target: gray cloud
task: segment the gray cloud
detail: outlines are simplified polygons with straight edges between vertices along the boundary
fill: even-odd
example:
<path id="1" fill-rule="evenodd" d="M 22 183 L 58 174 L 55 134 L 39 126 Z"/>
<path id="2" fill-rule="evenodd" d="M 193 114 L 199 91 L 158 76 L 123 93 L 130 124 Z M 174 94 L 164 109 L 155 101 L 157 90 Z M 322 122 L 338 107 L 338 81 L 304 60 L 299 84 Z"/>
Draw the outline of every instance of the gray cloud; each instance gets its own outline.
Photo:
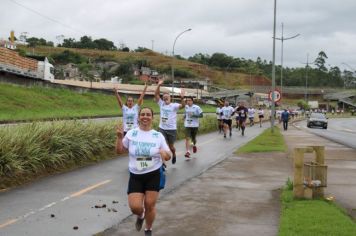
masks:
<path id="1" fill-rule="evenodd" d="M 211 54 L 215 52 L 223 52 L 229 55 L 255 60 L 259 56 L 267 61 L 272 60 L 273 1 L 253 0 L 194 0 L 108 0 L 104 1 L 94 0 L 90 1 L 80 0 L 63 1 L 55 0 L 3 0 L 0 12 L 0 37 L 4 38 L 8 37 L 10 30 L 15 30 L 18 36 L 21 32 L 29 32 L 29 36 L 42 37 L 54 41 L 56 36 L 62 34 L 66 37 L 73 37 L 77 39 L 84 34 L 90 35 L 94 38 L 103 37 L 112 41 L 117 45 L 122 42 L 133 49 L 139 46 L 151 48 L 151 40 L 154 40 L 154 49 L 159 52 L 171 52 L 174 39 L 177 34 L 188 28 L 194 29 L 180 38 L 176 45 L 176 53 L 187 57 L 199 52 Z M 308 52 L 313 60 L 319 51 L 324 50 L 329 57 L 327 64 L 341 66 L 342 61 L 356 67 L 356 49 L 353 44 L 356 38 L 356 33 L 353 26 L 356 21 L 356 2 L 352 0 L 335 1 L 327 0 L 298 0 L 286 0 L 277 2 L 277 38 L 281 33 L 281 21 L 285 26 L 284 32 L 286 37 L 299 33 L 300 37 L 285 42 L 285 66 L 302 66 L 301 62 L 305 61 Z M 59 24 L 17 5 L 14 1 L 24 5 L 63 24 Z M 280 64 L 280 42 L 277 40 L 276 63 Z"/>

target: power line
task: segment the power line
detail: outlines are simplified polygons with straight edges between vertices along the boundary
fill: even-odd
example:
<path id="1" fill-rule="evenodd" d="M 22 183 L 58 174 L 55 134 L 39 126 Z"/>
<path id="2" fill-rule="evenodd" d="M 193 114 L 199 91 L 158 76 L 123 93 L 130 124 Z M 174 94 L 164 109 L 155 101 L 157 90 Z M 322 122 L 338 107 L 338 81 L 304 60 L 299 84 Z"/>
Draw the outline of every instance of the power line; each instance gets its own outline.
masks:
<path id="1" fill-rule="evenodd" d="M 61 25 L 74 31 L 79 32 L 85 35 L 86 34 L 82 31 L 74 28 L 69 25 L 63 23 L 57 20 L 47 16 L 39 12 L 24 5 L 14 0 L 8 0 L 15 4 L 21 7 L 27 9 L 25 10 L 31 11 L 31 12 L 36 14 L 48 20 Z"/>

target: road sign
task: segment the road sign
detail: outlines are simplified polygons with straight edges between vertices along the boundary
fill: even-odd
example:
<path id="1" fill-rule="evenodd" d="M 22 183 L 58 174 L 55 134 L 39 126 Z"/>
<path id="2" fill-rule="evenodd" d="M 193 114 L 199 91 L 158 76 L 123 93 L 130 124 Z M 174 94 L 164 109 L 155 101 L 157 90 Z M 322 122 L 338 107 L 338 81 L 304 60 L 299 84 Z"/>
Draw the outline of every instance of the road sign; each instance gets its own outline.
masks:
<path id="1" fill-rule="evenodd" d="M 280 91 L 276 90 L 274 92 L 274 102 L 279 102 L 281 99 L 281 95 Z M 273 91 L 270 91 L 269 94 L 269 100 L 272 101 L 272 99 Z"/>

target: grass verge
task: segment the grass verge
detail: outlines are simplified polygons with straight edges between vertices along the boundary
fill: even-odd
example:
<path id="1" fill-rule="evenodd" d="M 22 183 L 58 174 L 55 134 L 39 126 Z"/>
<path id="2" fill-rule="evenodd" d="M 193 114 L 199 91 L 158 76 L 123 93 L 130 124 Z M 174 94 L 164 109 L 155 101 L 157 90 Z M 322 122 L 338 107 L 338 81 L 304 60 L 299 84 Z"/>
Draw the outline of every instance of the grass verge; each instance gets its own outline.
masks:
<path id="1" fill-rule="evenodd" d="M 332 202 L 327 202 L 323 200 L 294 200 L 292 190 L 284 189 L 281 196 L 282 208 L 279 231 L 278 236 L 301 236 L 299 235 L 307 236 L 351 236 L 356 235 L 356 223 L 352 221 L 352 219 L 346 215 L 344 211 Z"/>
<path id="2" fill-rule="evenodd" d="M 238 154 L 248 153 L 259 152 L 285 152 L 287 149 L 284 139 L 278 127 L 274 127 L 274 133 L 271 132 L 271 128 L 266 129 L 264 132 L 243 146 L 238 149 L 235 153 Z"/>
<path id="3" fill-rule="evenodd" d="M 117 121 L 101 122 L 60 121 L 54 122 L 38 122 L 34 123 L 0 127 L 0 189 L 15 186 L 43 176 L 66 171 L 82 166 L 98 162 L 102 160 L 109 159 L 117 156 L 114 152 L 114 147 L 116 138 L 115 133 L 115 126 L 118 122 Z M 204 133 L 216 130 L 216 117 L 213 115 L 202 118 L 199 133 Z M 177 138 L 184 138 L 184 130 L 183 119 L 179 119 L 178 123 Z M 155 116 L 154 129 L 158 129 L 158 116 Z"/>
<path id="4" fill-rule="evenodd" d="M 82 93 L 76 92 L 66 89 L 56 89 L 37 86 L 29 87 L 25 87 L 3 83 L 0 83 L 0 122 L 13 121 L 33 121 L 59 119 L 68 119 L 86 117 L 111 116 L 116 116 L 123 115 L 118 105 L 115 96 L 89 92 Z M 143 106 L 151 107 L 156 113 L 159 111 L 158 105 L 154 102 L 152 98 L 145 98 Z M 215 112 L 216 107 L 208 105 L 200 105 L 204 112 Z"/>

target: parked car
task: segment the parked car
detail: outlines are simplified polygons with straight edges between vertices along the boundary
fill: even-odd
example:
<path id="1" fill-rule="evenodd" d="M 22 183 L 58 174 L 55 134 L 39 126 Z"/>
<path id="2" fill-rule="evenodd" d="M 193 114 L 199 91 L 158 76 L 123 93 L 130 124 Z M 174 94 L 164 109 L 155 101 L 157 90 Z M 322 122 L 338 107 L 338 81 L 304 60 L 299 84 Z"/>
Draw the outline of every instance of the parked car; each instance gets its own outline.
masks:
<path id="1" fill-rule="evenodd" d="M 327 117 L 322 113 L 311 113 L 307 120 L 307 127 L 309 128 L 317 126 L 318 127 L 322 127 L 323 129 L 327 129 L 328 123 Z"/>

